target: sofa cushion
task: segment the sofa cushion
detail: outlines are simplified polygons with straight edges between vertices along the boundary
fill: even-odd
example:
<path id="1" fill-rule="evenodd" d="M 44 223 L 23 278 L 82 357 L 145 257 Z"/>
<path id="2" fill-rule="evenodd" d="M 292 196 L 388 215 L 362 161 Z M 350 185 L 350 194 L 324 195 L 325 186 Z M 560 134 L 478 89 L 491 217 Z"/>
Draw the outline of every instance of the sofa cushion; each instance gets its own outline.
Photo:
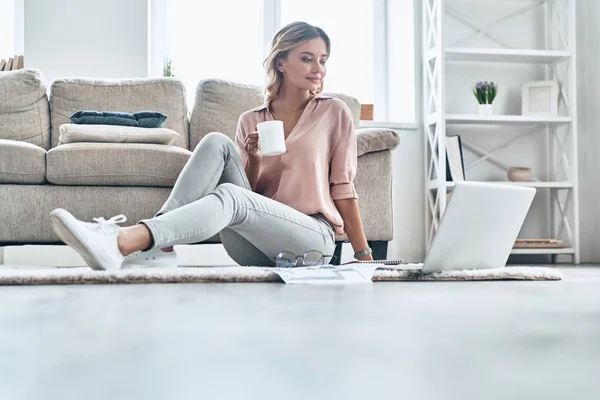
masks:
<path id="1" fill-rule="evenodd" d="M 151 144 L 93 143 L 71 143 L 58 146 L 48 151 L 46 177 L 49 182 L 59 185 L 103 185 L 126 186 L 172 187 L 184 166 L 192 154 L 189 150 L 174 146 Z"/>
<path id="2" fill-rule="evenodd" d="M 0 139 L 0 184 L 14 183 L 19 184 L 40 184 L 45 183 L 46 167 L 46 150 L 33 144 L 19 141 Z"/>
<path id="3" fill-rule="evenodd" d="M 190 149 L 194 149 L 201 139 L 210 132 L 220 132 L 234 139 L 238 120 L 241 114 L 264 103 L 264 99 L 259 86 L 245 85 L 218 79 L 208 79 L 200 82 L 197 88 L 194 107 L 190 119 Z M 325 95 L 337 98 L 344 101 L 349 107 L 353 115 L 355 126 L 358 126 L 360 115 L 360 104 L 357 99 L 346 95 L 334 93 L 322 93 Z"/>
<path id="4" fill-rule="evenodd" d="M 145 143 L 171 145 L 180 134 L 168 128 L 143 128 L 131 126 L 105 125 L 64 124 L 60 126 L 59 144 L 83 142 L 132 143 Z"/>
<path id="5" fill-rule="evenodd" d="M 357 157 L 367 153 L 376 152 L 386 150 L 393 150 L 399 145 L 400 141 L 398 133 L 394 130 L 382 128 L 361 128 L 356 130 L 357 136 Z"/>
<path id="6" fill-rule="evenodd" d="M 93 110 L 114 111 L 132 113 L 148 110 L 159 112 L 168 116 L 162 127 L 171 129 L 181 134 L 172 145 L 188 149 L 189 126 L 185 88 L 182 82 L 173 78 L 100 79 L 84 78 L 64 78 L 55 80 L 51 85 L 50 104 L 52 128 L 51 135 L 52 147 L 58 146 L 59 136 L 59 127 L 63 124 L 71 122 L 69 118 L 75 113 L 81 110 Z"/>
<path id="7" fill-rule="evenodd" d="M 43 82 L 41 73 L 33 69 L 23 69 L 9 72 L 0 72 L 0 139 L 16 140 L 30 143 L 45 149 L 50 149 L 50 118 L 48 100 L 46 93 L 46 87 Z"/>

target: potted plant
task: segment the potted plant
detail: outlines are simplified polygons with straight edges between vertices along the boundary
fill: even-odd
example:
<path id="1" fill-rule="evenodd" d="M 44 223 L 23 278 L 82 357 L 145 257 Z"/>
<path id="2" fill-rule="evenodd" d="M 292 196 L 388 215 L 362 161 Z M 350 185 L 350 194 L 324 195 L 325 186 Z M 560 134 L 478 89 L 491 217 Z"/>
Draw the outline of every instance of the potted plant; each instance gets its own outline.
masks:
<path id="1" fill-rule="evenodd" d="M 163 76 L 168 77 L 175 77 L 174 70 L 174 68 L 172 64 L 172 60 L 168 59 L 166 59 L 163 68 Z"/>
<path id="2" fill-rule="evenodd" d="M 496 83 L 484 81 L 485 82 L 477 82 L 473 88 L 473 92 L 479 104 L 479 115 L 487 116 L 492 114 L 492 104 L 497 94 L 498 87 Z"/>

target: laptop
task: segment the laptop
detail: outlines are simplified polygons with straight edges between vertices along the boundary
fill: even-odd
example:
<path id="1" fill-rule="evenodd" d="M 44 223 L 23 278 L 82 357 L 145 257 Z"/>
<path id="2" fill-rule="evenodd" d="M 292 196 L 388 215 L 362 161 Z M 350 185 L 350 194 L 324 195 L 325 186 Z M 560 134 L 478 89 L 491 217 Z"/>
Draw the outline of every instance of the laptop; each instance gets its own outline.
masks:
<path id="1" fill-rule="evenodd" d="M 422 274 L 453 270 L 504 268 L 537 191 L 533 188 L 514 185 L 481 182 L 457 181 L 427 255 L 422 264 L 390 266 L 394 269 L 412 271 Z"/>

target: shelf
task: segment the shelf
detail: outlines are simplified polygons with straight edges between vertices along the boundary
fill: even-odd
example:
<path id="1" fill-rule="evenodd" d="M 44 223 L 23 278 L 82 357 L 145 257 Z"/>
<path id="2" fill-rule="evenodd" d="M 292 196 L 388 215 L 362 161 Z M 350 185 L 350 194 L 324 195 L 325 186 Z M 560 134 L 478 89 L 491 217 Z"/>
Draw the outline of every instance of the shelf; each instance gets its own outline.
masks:
<path id="1" fill-rule="evenodd" d="M 569 182 L 522 182 L 500 181 L 480 181 L 486 183 L 502 185 L 507 185 L 527 187 L 537 188 L 544 189 L 569 189 L 573 188 L 573 184 Z M 429 181 L 429 189 L 433 189 L 437 188 L 437 181 Z M 455 186 L 455 182 L 451 181 L 451 182 L 446 181 L 445 183 L 447 188 L 451 188 Z"/>
<path id="2" fill-rule="evenodd" d="M 514 249 L 511 250 L 511 254 L 569 254 L 574 254 L 575 252 L 574 248 L 564 247 L 566 248 L 528 248 L 522 249 L 524 248 Z"/>
<path id="3" fill-rule="evenodd" d="M 446 48 L 445 53 L 446 61 L 473 62 L 489 62 L 512 63 L 540 63 L 544 64 L 561 62 L 572 57 L 569 51 L 536 50 L 522 49 L 497 49 L 475 48 Z"/>
<path id="4" fill-rule="evenodd" d="M 359 125 L 357 129 L 366 128 L 377 128 L 388 129 L 409 130 L 417 130 L 421 127 L 417 123 L 397 122 L 382 121 L 360 120 Z"/>
<path id="5" fill-rule="evenodd" d="M 572 119 L 571 117 L 549 116 L 534 116 L 512 115 L 502 115 L 480 116 L 475 114 L 471 115 L 465 114 L 446 114 L 446 124 L 483 124 L 506 125 L 525 125 L 532 124 L 555 125 L 563 125 L 571 123 Z"/>

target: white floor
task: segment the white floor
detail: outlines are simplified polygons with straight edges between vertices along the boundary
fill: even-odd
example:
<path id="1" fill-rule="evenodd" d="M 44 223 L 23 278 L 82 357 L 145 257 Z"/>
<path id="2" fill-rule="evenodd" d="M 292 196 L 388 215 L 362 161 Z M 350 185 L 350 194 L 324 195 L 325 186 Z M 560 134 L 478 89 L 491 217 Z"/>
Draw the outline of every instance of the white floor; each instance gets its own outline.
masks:
<path id="1" fill-rule="evenodd" d="M 583 400 L 598 399 L 600 387 L 600 267 L 564 268 L 565 280 L 554 282 L 400 282 L 340 287 L 290 286 L 274 283 L 102 285 L 0 287 L 0 399 L 89 400 L 152 399 L 328 399 L 492 400 L 505 399 Z"/>

